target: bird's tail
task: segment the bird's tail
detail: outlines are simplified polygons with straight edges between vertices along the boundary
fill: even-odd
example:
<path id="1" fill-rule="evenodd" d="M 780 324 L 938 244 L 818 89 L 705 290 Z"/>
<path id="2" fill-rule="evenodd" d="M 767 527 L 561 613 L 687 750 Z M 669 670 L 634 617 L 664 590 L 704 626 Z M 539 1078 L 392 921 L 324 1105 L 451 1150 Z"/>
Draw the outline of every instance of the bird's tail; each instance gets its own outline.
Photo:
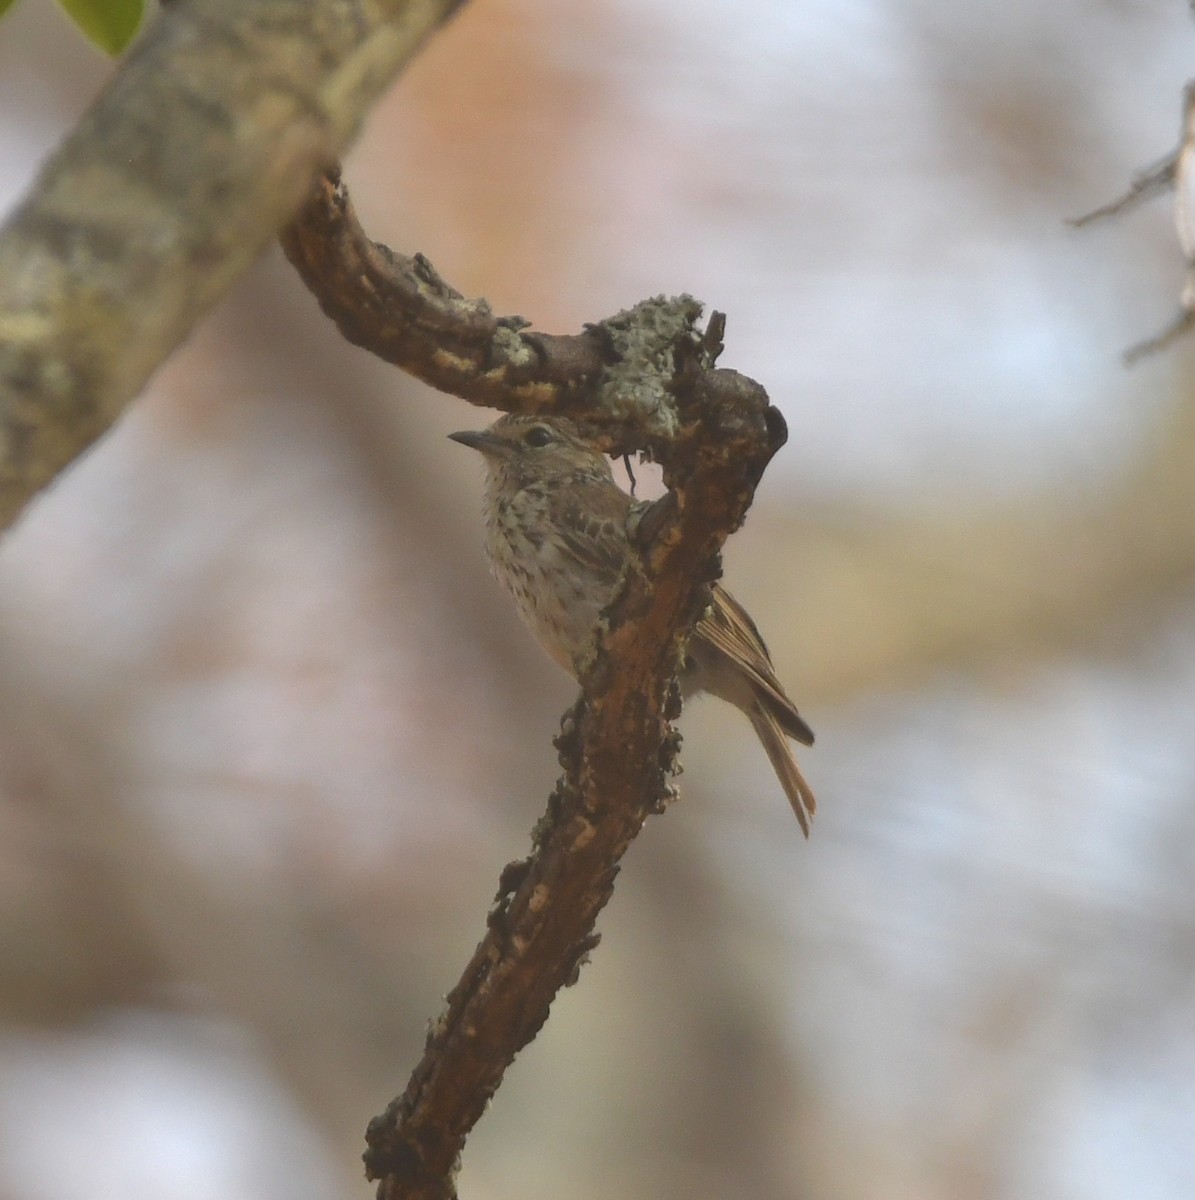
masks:
<path id="1" fill-rule="evenodd" d="M 755 703 L 748 714 L 754 729 L 767 754 L 775 772 L 784 789 L 805 837 L 809 837 L 811 820 L 816 809 L 816 800 L 812 790 L 799 769 L 783 728 L 771 711 L 763 704 Z"/>

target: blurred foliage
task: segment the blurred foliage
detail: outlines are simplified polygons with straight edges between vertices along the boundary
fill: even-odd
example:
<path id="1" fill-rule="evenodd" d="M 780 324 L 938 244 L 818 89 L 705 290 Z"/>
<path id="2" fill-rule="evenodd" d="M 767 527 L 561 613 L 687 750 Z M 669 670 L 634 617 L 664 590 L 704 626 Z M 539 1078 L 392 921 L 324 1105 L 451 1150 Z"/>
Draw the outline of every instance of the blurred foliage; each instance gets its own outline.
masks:
<path id="1" fill-rule="evenodd" d="M 57 0 L 61 6 L 90 41 L 107 54 L 114 56 L 122 52 L 131 42 L 141 23 L 144 13 L 144 0 Z M 0 0 L 0 17 L 12 6 L 15 0 Z"/>

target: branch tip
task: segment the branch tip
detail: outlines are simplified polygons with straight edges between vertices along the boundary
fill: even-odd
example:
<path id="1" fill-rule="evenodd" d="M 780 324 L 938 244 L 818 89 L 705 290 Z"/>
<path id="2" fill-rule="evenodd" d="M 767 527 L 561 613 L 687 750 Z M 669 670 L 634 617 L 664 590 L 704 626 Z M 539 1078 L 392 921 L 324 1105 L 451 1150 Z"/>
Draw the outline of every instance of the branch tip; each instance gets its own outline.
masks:
<path id="1" fill-rule="evenodd" d="M 1125 367 L 1132 367 L 1141 361 L 1167 348 L 1195 325 L 1195 311 L 1184 308 L 1165 329 L 1158 334 L 1137 343 L 1125 350 L 1122 357 Z"/>

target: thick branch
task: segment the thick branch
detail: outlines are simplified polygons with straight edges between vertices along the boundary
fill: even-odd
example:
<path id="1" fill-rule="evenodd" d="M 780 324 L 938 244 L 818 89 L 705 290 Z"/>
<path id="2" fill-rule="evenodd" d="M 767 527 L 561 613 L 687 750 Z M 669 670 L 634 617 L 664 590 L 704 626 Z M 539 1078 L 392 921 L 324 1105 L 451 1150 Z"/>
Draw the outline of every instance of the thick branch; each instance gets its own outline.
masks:
<path id="1" fill-rule="evenodd" d="M 527 322 L 518 316 L 496 317 L 485 299 L 468 300 L 443 281 L 423 255 L 404 256 L 369 238 L 362 229 L 337 169 L 321 176 L 295 220 L 280 239 L 288 258 L 345 338 L 439 389 L 483 405 L 508 410 L 566 410 L 592 396 L 605 364 L 602 341 L 596 331 L 566 337 L 526 332 Z"/>
<path id="2" fill-rule="evenodd" d="M 428 1038 L 425 1052 L 404 1093 L 370 1124 L 366 1162 L 384 1200 L 452 1197 L 454 1168 L 467 1136 L 517 1052 L 537 1034 L 559 989 L 571 983 L 596 940 L 595 922 L 612 891 L 620 860 L 647 817 L 666 803 L 679 740 L 668 723 L 680 707 L 673 680 L 683 639 L 708 599 L 706 584 L 716 576 L 719 547 L 742 520 L 763 467 L 785 438 L 783 422 L 759 386 L 733 372 L 708 370 L 709 346 L 682 363 L 675 396 L 682 427 L 665 467 L 672 491 L 646 514 L 635 533 L 643 569 L 629 573 L 610 610 L 578 702 L 566 715 L 557 744 L 564 770 L 527 860 L 507 868 L 483 939 Z"/>
<path id="3" fill-rule="evenodd" d="M 433 30 L 459 6 L 458 0 L 181 0 L 162 11 L 95 105 L 43 170 L 33 190 L 0 234 L 0 529 L 8 525 L 26 501 L 102 434 L 197 320 L 250 264 L 298 206 L 317 170 L 335 160 L 352 138 L 370 104 Z"/>
<path id="4" fill-rule="evenodd" d="M 674 402 L 669 393 L 676 346 L 694 334 L 701 307 L 692 297 L 654 298 L 569 336 L 532 331 L 520 316 L 495 316 L 485 299 L 467 299 L 443 281 L 423 255 L 408 257 L 370 239 L 360 226 L 337 168 L 318 179 L 303 207 L 281 238 L 284 251 L 322 307 L 348 340 L 438 388 L 474 403 L 509 411 L 566 413 L 581 422 L 604 449 L 618 454 L 636 448 L 663 459 L 677 431 Z"/>
<path id="5" fill-rule="evenodd" d="M 620 860 L 647 817 L 667 802 L 679 739 L 669 724 L 680 708 L 674 681 L 683 641 L 706 605 L 722 542 L 742 521 L 763 468 L 785 439 L 784 423 L 760 386 L 732 372 L 715 369 L 724 321 L 715 313 L 704 335 L 695 329 L 701 306 L 689 297 L 649 300 L 568 338 L 529 333 L 521 317 L 496 318 L 485 300 L 467 300 L 442 280 L 421 255 L 410 259 L 370 240 L 359 225 L 338 172 L 327 172 L 281 240 L 288 256 L 344 336 L 445 391 L 507 411 L 566 411 L 610 451 L 645 450 L 662 463 L 669 491 L 629 532 L 639 556 L 598 631 L 596 654 L 582 677 L 582 697 L 566 716 L 557 745 L 564 770 L 526 861 L 507 867 L 484 937 L 435 1026 L 407 1088 L 368 1128 L 366 1164 L 383 1200 L 452 1197 L 454 1167 L 468 1135 L 517 1052 L 537 1034 L 559 989 L 572 982 L 596 939 L 595 920 L 611 895 Z"/>

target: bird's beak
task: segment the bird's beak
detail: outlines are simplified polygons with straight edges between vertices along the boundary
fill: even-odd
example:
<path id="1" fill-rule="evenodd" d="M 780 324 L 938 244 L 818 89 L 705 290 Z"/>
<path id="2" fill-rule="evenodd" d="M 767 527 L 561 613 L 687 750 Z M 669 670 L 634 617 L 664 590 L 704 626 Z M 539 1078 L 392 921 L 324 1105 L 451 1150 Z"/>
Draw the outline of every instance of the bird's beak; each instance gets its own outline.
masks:
<path id="1" fill-rule="evenodd" d="M 507 442 L 488 431 L 461 431 L 449 434 L 448 437 L 452 440 L 486 454 L 503 455 L 507 453 L 510 448 Z"/>

